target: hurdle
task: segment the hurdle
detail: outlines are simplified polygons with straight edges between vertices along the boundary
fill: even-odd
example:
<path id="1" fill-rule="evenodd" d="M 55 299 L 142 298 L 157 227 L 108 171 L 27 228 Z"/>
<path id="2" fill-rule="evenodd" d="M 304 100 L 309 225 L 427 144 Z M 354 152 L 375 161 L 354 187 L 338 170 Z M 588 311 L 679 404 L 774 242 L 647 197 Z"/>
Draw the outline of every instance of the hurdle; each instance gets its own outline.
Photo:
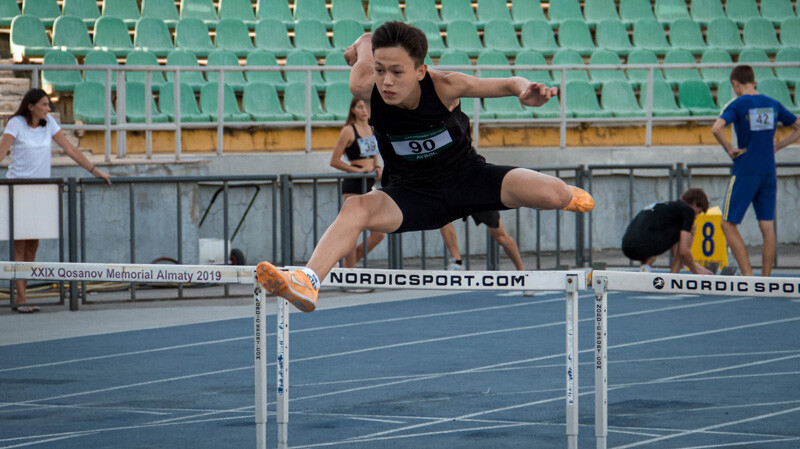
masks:
<path id="1" fill-rule="evenodd" d="M 591 283 L 595 294 L 595 364 L 595 433 L 597 449 L 606 449 L 608 433 L 608 369 L 607 338 L 608 331 L 607 318 L 607 297 L 609 292 L 627 292 L 706 295 L 711 296 L 728 296 L 800 298 L 800 278 L 782 277 L 707 276 L 682 274 L 625 272 L 621 271 L 593 271 Z"/>

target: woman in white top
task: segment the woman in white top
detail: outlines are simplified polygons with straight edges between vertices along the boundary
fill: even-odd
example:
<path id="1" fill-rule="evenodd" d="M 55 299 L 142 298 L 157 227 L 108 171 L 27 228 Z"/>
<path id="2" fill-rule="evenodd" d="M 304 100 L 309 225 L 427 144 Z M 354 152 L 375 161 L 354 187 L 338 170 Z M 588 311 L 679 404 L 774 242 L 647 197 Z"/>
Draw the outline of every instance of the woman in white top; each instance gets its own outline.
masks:
<path id="1" fill-rule="evenodd" d="M 11 152 L 11 159 L 6 177 L 10 179 L 27 178 L 49 178 L 51 174 L 51 146 L 53 140 L 63 148 L 68 156 L 95 176 L 103 179 L 110 185 L 110 179 L 108 174 L 100 170 L 83 155 L 78 148 L 69 142 L 57 123 L 50 115 L 50 99 L 42 89 L 31 89 L 24 96 L 18 109 L 9 120 L 0 139 L 0 162 Z M 14 240 L 14 261 L 34 261 L 39 242 L 38 240 Z M 26 293 L 26 281 L 16 281 L 16 304 L 23 304 L 27 302 Z M 40 310 L 35 306 L 18 306 L 13 309 L 21 313 L 30 313 Z"/>

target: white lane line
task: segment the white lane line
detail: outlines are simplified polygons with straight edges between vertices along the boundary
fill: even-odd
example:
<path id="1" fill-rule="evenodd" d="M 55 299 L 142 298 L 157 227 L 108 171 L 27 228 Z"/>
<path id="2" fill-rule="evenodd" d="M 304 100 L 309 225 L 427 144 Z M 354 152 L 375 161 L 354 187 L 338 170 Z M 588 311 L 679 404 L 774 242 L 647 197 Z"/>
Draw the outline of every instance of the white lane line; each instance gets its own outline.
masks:
<path id="1" fill-rule="evenodd" d="M 696 373 L 686 374 L 669 377 L 663 380 L 666 381 L 681 379 L 689 377 L 701 376 L 702 375 L 735 369 L 755 366 L 799 358 L 800 358 L 800 355 L 788 356 L 775 358 L 753 362 L 712 369 Z"/>
<path id="2" fill-rule="evenodd" d="M 749 446 L 755 444 L 768 444 L 781 443 L 795 441 L 800 441 L 800 437 L 790 437 L 792 438 L 781 437 L 781 438 L 766 440 L 758 440 L 746 441 L 731 443 L 725 443 L 710 445 L 686 447 L 676 448 L 679 449 L 708 449 L 725 447 L 744 446 Z"/>

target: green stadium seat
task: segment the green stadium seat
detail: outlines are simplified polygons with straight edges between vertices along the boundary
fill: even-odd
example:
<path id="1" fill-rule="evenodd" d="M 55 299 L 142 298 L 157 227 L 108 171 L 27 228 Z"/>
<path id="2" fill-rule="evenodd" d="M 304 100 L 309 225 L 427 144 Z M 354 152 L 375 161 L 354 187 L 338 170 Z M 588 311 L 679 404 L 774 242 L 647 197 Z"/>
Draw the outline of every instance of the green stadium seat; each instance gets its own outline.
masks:
<path id="1" fill-rule="evenodd" d="M 198 107 L 194 92 L 190 86 L 182 82 L 180 84 L 180 118 L 181 122 L 210 122 L 210 116 L 200 111 Z M 168 82 L 161 86 L 158 102 L 158 105 L 161 112 L 168 116 L 169 120 L 173 123 L 176 119 L 175 100 L 177 93 L 173 82 Z"/>
<path id="2" fill-rule="evenodd" d="M 720 0 L 691 0 L 690 7 L 692 18 L 702 26 L 704 27 L 710 24 L 713 20 L 724 16 L 723 8 Z"/>
<path id="3" fill-rule="evenodd" d="M 325 25 L 319 21 L 313 20 L 301 20 L 296 23 L 295 27 L 294 44 L 296 48 L 300 48 L 307 51 L 312 52 L 315 56 L 320 57 L 331 51 L 333 48 L 327 35 Z"/>
<path id="4" fill-rule="evenodd" d="M 368 22 L 362 1 L 360 0 L 332 0 L 332 5 L 330 13 L 334 24 L 335 24 L 343 20 L 355 21 L 362 26 Z"/>
<path id="5" fill-rule="evenodd" d="M 551 98 L 548 102 L 541 106 L 537 107 L 525 107 L 525 109 L 530 110 L 536 119 L 555 119 L 561 117 L 559 99 L 557 98 Z M 565 111 L 565 118 L 569 118 L 574 115 Z"/>
<path id="6" fill-rule="evenodd" d="M 568 65 L 583 65 L 584 63 L 582 57 L 577 51 L 571 50 L 559 50 L 554 56 L 550 65 L 553 67 Z M 574 81 L 579 81 L 591 84 L 588 74 L 586 70 L 566 70 L 566 79 L 567 83 Z M 552 70 L 552 77 L 556 84 L 559 84 L 561 79 L 561 70 Z"/>
<path id="7" fill-rule="evenodd" d="M 62 15 L 67 16 L 72 16 L 80 18 L 89 27 L 94 25 L 96 20 L 100 17 L 100 10 L 95 0 L 64 0 L 62 8 Z"/>
<path id="8" fill-rule="evenodd" d="M 370 0 L 368 3 L 367 12 L 370 23 L 374 26 L 377 24 L 381 24 L 387 21 L 404 21 L 404 17 L 397 0 Z"/>
<path id="9" fill-rule="evenodd" d="M 84 68 L 83 76 L 83 80 L 97 82 L 105 86 L 106 82 L 106 71 L 94 70 L 85 70 L 86 66 L 98 65 L 107 66 L 117 66 L 118 64 L 117 57 L 112 53 L 108 51 L 98 50 L 92 50 L 85 56 L 83 64 Z M 111 84 L 112 90 L 116 90 L 118 72 L 111 71 Z"/>
<path id="10" fill-rule="evenodd" d="M 688 80 L 702 80 L 697 69 L 670 69 L 666 67 L 672 64 L 695 64 L 696 62 L 695 57 L 688 50 L 674 49 L 666 53 L 664 60 L 664 73 L 666 80 L 676 86 L 681 83 Z"/>
<path id="11" fill-rule="evenodd" d="M 349 79 L 350 71 L 344 71 L 332 70 L 330 71 L 327 70 L 323 72 L 323 77 L 327 85 L 342 82 L 349 83 Z M 343 50 L 334 50 L 325 55 L 324 67 L 347 67 L 347 64 L 343 55 Z"/>
<path id="12" fill-rule="evenodd" d="M 349 86 L 349 83 L 343 82 L 337 82 L 328 86 L 325 96 L 325 110 L 330 113 L 333 114 L 336 120 L 345 120 L 349 114 L 349 108 L 352 97 Z"/>
<path id="13" fill-rule="evenodd" d="M 496 50 L 486 50 L 477 57 L 477 66 L 491 66 L 508 65 L 509 63 L 507 57 L 503 52 Z M 507 78 L 512 76 L 512 71 L 509 69 L 500 69 L 496 70 L 481 70 L 480 75 L 481 78 Z"/>
<path id="14" fill-rule="evenodd" d="M 775 71 L 778 78 L 782 80 L 791 86 L 796 88 L 800 80 L 800 66 L 796 67 L 776 67 Z M 775 58 L 775 62 L 787 62 L 800 63 L 800 48 L 794 47 L 785 47 L 778 51 Z"/>
<path id="15" fill-rule="evenodd" d="M 527 0 L 513 0 L 512 5 L 512 17 L 516 27 L 521 27 L 524 23 L 532 20 L 543 21 L 548 21 L 541 7 L 540 2 Z"/>
<path id="16" fill-rule="evenodd" d="M 173 43 L 168 29 L 165 23 L 159 19 L 148 17 L 142 17 L 136 24 L 134 39 L 134 47 L 139 50 L 149 51 L 160 57 L 165 56 L 174 49 Z"/>
<path id="17" fill-rule="evenodd" d="M 12 20 L 17 16 L 21 14 L 19 6 L 16 0 L 0 0 L 0 27 L 10 27 Z"/>
<path id="18" fill-rule="evenodd" d="M 270 122 L 279 121 L 294 121 L 294 116 L 284 111 L 281 105 L 274 85 L 264 82 L 250 82 L 245 87 L 242 100 L 242 109 L 251 116 L 253 120 L 258 121 Z"/>
<path id="19" fill-rule="evenodd" d="M 676 102 L 675 95 L 672 88 L 669 83 L 661 79 L 654 79 L 653 84 L 653 104 L 652 108 L 653 116 L 658 117 L 690 116 L 689 110 L 679 107 Z M 646 99 L 646 86 L 643 85 L 640 92 L 640 103 L 645 113 L 647 108 Z"/>
<path id="20" fill-rule="evenodd" d="M 548 20 L 554 27 L 568 20 L 576 20 L 585 22 L 585 20 L 578 0 L 556 0 L 549 3 Z"/>
<path id="21" fill-rule="evenodd" d="M 636 48 L 648 50 L 652 51 L 658 55 L 664 55 L 670 48 L 662 25 L 655 20 L 648 19 L 635 22 L 633 28 L 633 44 Z"/>
<path id="22" fill-rule="evenodd" d="M 761 16 L 772 21 L 773 25 L 777 26 L 787 18 L 796 17 L 796 14 L 791 0 L 761 0 L 760 5 Z"/>
<path id="23" fill-rule="evenodd" d="M 219 0 L 219 20 L 230 19 L 234 19 L 242 21 L 250 29 L 254 29 L 256 22 L 255 14 L 251 0 Z"/>
<path id="24" fill-rule="evenodd" d="M 541 20 L 531 20 L 523 23 L 520 36 L 523 48 L 531 48 L 539 51 L 546 56 L 552 56 L 559 48 L 556 43 L 552 29 L 548 22 Z"/>
<path id="25" fill-rule="evenodd" d="M 144 17 L 158 19 L 162 21 L 170 28 L 174 28 L 180 19 L 179 13 L 175 3 L 173 0 L 142 0 L 141 5 L 141 16 Z"/>
<path id="26" fill-rule="evenodd" d="M 439 60 L 438 66 L 472 65 L 469 56 L 464 52 L 457 50 L 448 50 L 443 52 Z M 471 70 L 460 70 L 444 69 L 450 71 L 455 71 L 471 75 L 476 74 Z"/>
<path id="27" fill-rule="evenodd" d="M 729 80 L 731 69 L 727 68 L 703 68 L 701 71 L 701 75 L 705 82 L 714 87 L 718 86 L 721 83 Z M 732 63 L 732 58 L 728 52 L 720 49 L 708 49 L 702 54 L 701 63 Z"/>
<path id="28" fill-rule="evenodd" d="M 213 26 L 219 19 L 217 11 L 212 0 L 181 0 L 179 12 L 181 19 L 190 18 L 195 18 L 203 21 L 213 29 Z"/>
<path id="29" fill-rule="evenodd" d="M 728 79 L 727 81 L 720 83 L 718 87 L 716 97 L 719 110 L 720 115 L 727 104 L 737 98 Z"/>
<path id="30" fill-rule="evenodd" d="M 746 46 L 752 48 L 759 48 L 770 54 L 776 53 L 781 47 L 776 36 L 775 30 L 770 20 L 759 17 L 755 17 L 748 20 L 745 24 L 743 30 L 743 41 Z"/>
<path id="31" fill-rule="evenodd" d="M 568 49 L 576 51 L 582 55 L 589 55 L 597 48 L 594 43 L 588 26 L 585 21 L 569 19 L 560 23 L 559 27 L 558 36 L 559 46 L 563 49 Z"/>
<path id="32" fill-rule="evenodd" d="M 633 90 L 630 84 L 624 80 L 609 80 L 603 84 L 601 95 L 603 111 L 604 110 L 612 113 L 614 117 L 640 117 L 645 115 L 644 110 L 640 107 Z"/>
<path id="33" fill-rule="evenodd" d="M 324 0 L 296 0 L 294 3 L 294 18 L 295 22 L 302 20 L 316 20 L 326 24 L 330 23 L 331 19 Z"/>
<path id="34" fill-rule="evenodd" d="M 209 54 L 207 62 L 207 67 L 233 67 L 240 68 L 239 59 L 235 53 L 229 50 L 223 49 L 218 49 Z M 241 69 L 234 71 L 224 71 L 224 84 L 232 87 L 234 91 L 239 92 L 243 91 L 247 82 L 244 77 L 244 73 Z M 206 78 L 208 82 L 218 83 L 219 73 L 214 71 L 206 72 Z"/>
<path id="35" fill-rule="evenodd" d="M 207 25 L 202 20 L 195 18 L 184 18 L 179 21 L 175 30 L 175 47 L 179 49 L 191 52 L 198 56 L 205 57 L 211 52 L 215 50 L 214 44 L 212 43 Z"/>
<path id="36" fill-rule="evenodd" d="M 704 42 L 702 31 L 697 23 L 690 19 L 679 19 L 672 22 L 670 27 L 669 38 L 671 44 L 674 49 L 678 49 L 687 50 L 696 55 L 702 54 L 707 48 L 705 41 Z"/>
<path id="37" fill-rule="evenodd" d="M 290 42 L 287 30 L 283 23 L 277 19 L 266 18 L 261 20 L 257 23 L 255 33 L 255 44 L 256 48 L 271 51 L 275 56 L 284 57 L 290 52 L 294 50 L 294 46 Z"/>
<path id="38" fill-rule="evenodd" d="M 640 64 L 658 64 L 658 58 L 655 53 L 649 50 L 634 50 L 628 55 L 627 65 Z M 627 69 L 627 75 L 629 80 L 634 87 L 646 84 L 648 77 L 648 69 Z M 663 74 L 660 68 L 655 68 L 653 74 L 655 80 L 664 80 Z"/>
<path id="39" fill-rule="evenodd" d="M 277 90 L 283 91 L 286 83 L 281 71 L 246 71 L 245 74 L 248 83 L 267 83 L 273 86 Z M 246 67 L 278 67 L 277 59 L 274 54 L 266 50 L 256 50 L 247 55 Z"/>
<path id="40" fill-rule="evenodd" d="M 619 8 L 621 21 L 628 27 L 630 27 L 635 23 L 642 20 L 655 20 L 654 12 L 651 5 L 650 0 L 620 0 Z"/>
<path id="41" fill-rule="evenodd" d="M 199 63 L 194 53 L 184 50 L 176 49 L 167 55 L 166 67 L 199 67 Z M 180 78 L 181 85 L 185 84 L 191 87 L 194 91 L 198 91 L 206 84 L 206 80 L 202 71 L 181 71 Z M 167 82 L 174 82 L 174 72 L 167 70 L 166 75 Z"/>
<path id="42" fill-rule="evenodd" d="M 227 84 L 223 84 L 223 109 L 222 122 L 241 122 L 250 121 L 251 117 L 250 114 L 244 113 L 239 108 L 233 88 Z M 219 84 L 216 82 L 209 82 L 203 86 L 200 92 L 200 110 L 204 113 L 208 114 L 212 121 L 218 121 L 219 91 Z"/>
<path id="43" fill-rule="evenodd" d="M 627 55 L 634 48 L 631 42 L 624 24 L 619 20 L 603 20 L 597 24 L 595 35 L 598 48 L 611 50 L 621 55 Z"/>
<path id="44" fill-rule="evenodd" d="M 774 78 L 770 79 L 766 79 L 759 83 L 758 84 L 758 92 L 780 102 L 785 107 L 791 112 L 795 114 L 800 113 L 800 108 L 796 107 L 792 101 L 791 95 L 786 83 L 779 79 Z"/>
<path id="45" fill-rule="evenodd" d="M 740 26 L 746 23 L 750 18 L 761 17 L 757 6 L 755 0 L 726 0 L 725 7 L 725 12 L 727 17 L 735 22 Z"/>
<path id="46" fill-rule="evenodd" d="M 146 95 L 145 84 L 138 82 L 126 82 L 125 87 L 125 109 L 127 122 L 134 123 L 146 123 Z M 150 123 L 164 123 L 169 121 L 169 118 L 157 108 L 154 98 L 151 93 L 150 100 Z"/>
<path id="47" fill-rule="evenodd" d="M 127 26 L 122 19 L 115 17 L 108 17 L 104 16 L 97 19 L 94 26 L 94 40 L 93 44 L 96 48 L 111 52 L 117 56 L 124 56 L 134 49 Z"/>
<path id="48" fill-rule="evenodd" d="M 483 101 L 486 112 L 493 115 L 498 119 L 529 119 L 533 117 L 533 112 L 525 108 L 517 97 L 507 97 L 485 98 Z"/>
<path id="49" fill-rule="evenodd" d="M 156 55 L 147 51 L 136 50 L 129 53 L 126 58 L 125 66 L 144 66 L 157 67 L 159 64 Z M 158 90 L 166 81 L 164 77 L 164 72 L 158 71 L 151 71 L 151 90 Z M 146 72 L 126 71 L 126 82 L 141 82 L 144 86 L 146 79 Z"/>
<path id="50" fill-rule="evenodd" d="M 461 110 L 471 121 L 474 120 L 475 104 L 475 98 L 460 98 L 460 106 Z M 478 112 L 481 120 L 492 119 L 496 117 L 493 113 L 487 111 L 484 106 L 482 101 L 478 98 Z"/>
<path id="51" fill-rule="evenodd" d="M 61 15 L 61 10 L 56 0 L 23 0 L 21 11 L 22 15 L 38 17 L 41 20 L 45 27 L 51 27 L 56 19 Z"/>
<path id="52" fill-rule="evenodd" d="M 294 50 L 287 56 L 286 67 L 313 66 L 318 66 L 317 58 L 311 52 L 304 50 Z M 302 71 L 287 71 L 285 74 L 287 84 L 292 83 L 305 83 L 306 79 L 306 72 Z M 312 71 L 311 76 L 312 84 L 318 88 L 324 88 L 325 84 L 320 71 Z"/>
<path id="53" fill-rule="evenodd" d="M 477 21 L 474 11 L 472 7 L 471 0 L 441 0 L 441 10 L 440 12 L 442 21 L 448 24 L 452 23 L 454 21 L 467 21 L 473 23 Z"/>
<path id="54" fill-rule="evenodd" d="M 287 84 L 284 96 L 284 104 L 286 112 L 293 114 L 296 120 L 300 120 L 304 121 L 306 118 L 306 112 L 305 108 L 306 102 L 306 87 L 304 82 L 291 82 Z M 310 96 L 311 94 L 311 121 L 326 121 L 335 119 L 334 114 L 323 111 L 317 90 L 314 86 L 311 86 Z"/>
<path id="55" fill-rule="evenodd" d="M 426 34 L 428 42 L 428 55 L 436 57 L 440 56 L 446 49 L 443 39 L 441 35 L 439 25 L 429 20 L 417 20 L 413 24 Z"/>
<path id="56" fill-rule="evenodd" d="M 518 66 L 522 66 L 526 65 L 546 67 L 547 65 L 544 55 L 540 52 L 535 50 L 523 50 L 517 54 L 514 64 Z M 524 77 L 530 81 L 552 86 L 556 84 L 553 79 L 549 70 L 515 69 L 514 75 Z"/>
<path id="57" fill-rule="evenodd" d="M 759 63 L 769 63 L 770 61 L 764 50 L 756 48 L 746 48 L 739 54 L 738 63 L 742 64 Z M 775 75 L 771 67 L 753 67 L 756 82 L 759 83 L 764 80 L 767 79 L 775 78 Z"/>
<path id="58" fill-rule="evenodd" d="M 475 23 L 464 20 L 455 20 L 447 24 L 447 44 L 448 48 L 466 52 L 469 56 L 474 57 L 485 49 L 482 44 Z"/>
<path id="59" fill-rule="evenodd" d="M 75 89 L 76 85 L 83 81 L 80 73 L 76 59 L 70 52 L 54 49 L 46 52 L 44 57 L 41 74 L 42 88 L 49 93 L 56 92 L 71 92 Z M 76 70 L 46 70 L 45 67 L 49 65 L 72 65 L 76 66 Z"/>
<path id="60" fill-rule="evenodd" d="M 589 63 L 590 68 L 589 73 L 590 77 L 594 85 L 601 85 L 610 81 L 623 81 L 628 85 L 628 80 L 623 70 L 602 70 L 592 69 L 591 66 L 604 65 L 620 65 L 620 59 L 617 53 L 613 51 L 600 48 L 591 55 Z"/>
<path id="61" fill-rule="evenodd" d="M 656 19 L 663 24 L 671 25 L 674 21 L 682 19 L 691 20 L 685 0 L 656 0 L 654 10 Z"/>
<path id="62" fill-rule="evenodd" d="M 780 36 L 781 42 L 784 47 L 800 47 L 800 18 L 796 17 L 792 17 L 781 22 L 780 29 Z"/>
<path id="63" fill-rule="evenodd" d="M 444 29 L 445 24 L 443 23 L 435 2 L 428 0 L 405 0 L 405 15 L 407 22 L 416 25 L 421 21 L 430 21 L 437 25 L 440 29 Z"/>
<path id="64" fill-rule="evenodd" d="M 584 5 L 584 14 L 586 22 L 594 29 L 601 22 L 607 20 L 620 21 L 619 15 L 614 0 L 585 0 Z"/>
<path id="65" fill-rule="evenodd" d="M 256 7 L 256 20 L 273 19 L 282 22 L 285 28 L 293 28 L 294 20 L 288 1 L 284 0 L 257 0 Z"/>
<path id="66" fill-rule="evenodd" d="M 522 49 L 519 42 L 517 35 L 512 23 L 506 20 L 493 20 L 485 24 L 484 33 L 484 42 L 487 49 L 493 49 L 503 52 L 508 56 L 514 55 Z"/>
<path id="67" fill-rule="evenodd" d="M 715 105 L 711 92 L 707 84 L 701 80 L 688 80 L 681 83 L 678 88 L 678 100 L 681 107 L 689 110 L 691 116 L 717 116 L 720 112 L 719 108 Z"/>
<path id="68" fill-rule="evenodd" d="M 478 22 L 484 25 L 492 21 L 499 20 L 513 25 L 510 10 L 507 4 L 506 0 L 482 0 L 477 3 L 476 14 Z"/>
<path id="69" fill-rule="evenodd" d="M 332 42 L 334 48 L 343 50 L 354 43 L 357 38 L 364 34 L 365 31 L 363 23 L 350 19 L 336 20 L 333 25 Z"/>
<path id="70" fill-rule="evenodd" d="M 215 44 L 218 49 L 223 49 L 228 50 L 240 57 L 244 57 L 255 49 L 253 42 L 250 37 L 248 25 L 239 19 L 228 18 L 220 20 L 217 24 L 216 31 Z"/>
<path id="71" fill-rule="evenodd" d="M 140 17 L 141 17 L 139 7 L 136 0 L 103 0 L 101 12 L 101 17 L 111 17 L 121 19 L 125 23 L 128 28 L 134 28 Z"/>
<path id="72" fill-rule="evenodd" d="M 105 124 L 105 107 L 107 106 L 110 110 L 110 124 L 116 124 L 116 114 L 109 98 L 107 98 L 104 86 L 100 83 L 84 81 L 76 85 L 74 89 L 73 108 L 73 117 L 76 122 L 80 121 L 87 124 Z"/>
<path id="73" fill-rule="evenodd" d="M 79 56 L 83 56 L 94 48 L 86 26 L 82 20 L 76 17 L 70 16 L 60 16 L 55 21 L 53 27 L 53 47 L 68 51 L 74 55 Z"/>
<path id="74" fill-rule="evenodd" d="M 566 100 L 566 111 L 578 118 L 587 118 L 608 117 L 612 117 L 612 112 L 603 110 L 600 107 L 594 87 L 587 81 L 574 80 L 568 82 L 564 93 Z"/>
<path id="75" fill-rule="evenodd" d="M 739 28 L 734 22 L 727 18 L 723 17 L 719 17 L 710 21 L 707 28 L 706 37 L 707 43 L 710 48 L 719 48 L 730 52 L 737 53 L 744 47 L 739 32 Z"/>

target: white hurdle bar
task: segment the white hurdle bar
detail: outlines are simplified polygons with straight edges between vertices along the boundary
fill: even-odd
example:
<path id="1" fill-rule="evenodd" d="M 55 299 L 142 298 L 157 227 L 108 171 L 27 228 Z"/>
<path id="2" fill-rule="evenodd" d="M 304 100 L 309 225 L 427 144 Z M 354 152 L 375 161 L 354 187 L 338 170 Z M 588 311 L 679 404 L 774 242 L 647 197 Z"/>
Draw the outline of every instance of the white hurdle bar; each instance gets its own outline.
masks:
<path id="1" fill-rule="evenodd" d="M 706 295 L 711 296 L 731 296 L 800 298 L 800 278 L 780 277 L 708 276 L 681 274 L 625 272 L 619 271 L 594 271 L 592 275 L 592 286 L 595 292 L 595 432 L 597 449 L 606 449 L 608 432 L 608 408 L 607 391 L 608 387 L 607 326 L 607 292 L 627 292 Z"/>

